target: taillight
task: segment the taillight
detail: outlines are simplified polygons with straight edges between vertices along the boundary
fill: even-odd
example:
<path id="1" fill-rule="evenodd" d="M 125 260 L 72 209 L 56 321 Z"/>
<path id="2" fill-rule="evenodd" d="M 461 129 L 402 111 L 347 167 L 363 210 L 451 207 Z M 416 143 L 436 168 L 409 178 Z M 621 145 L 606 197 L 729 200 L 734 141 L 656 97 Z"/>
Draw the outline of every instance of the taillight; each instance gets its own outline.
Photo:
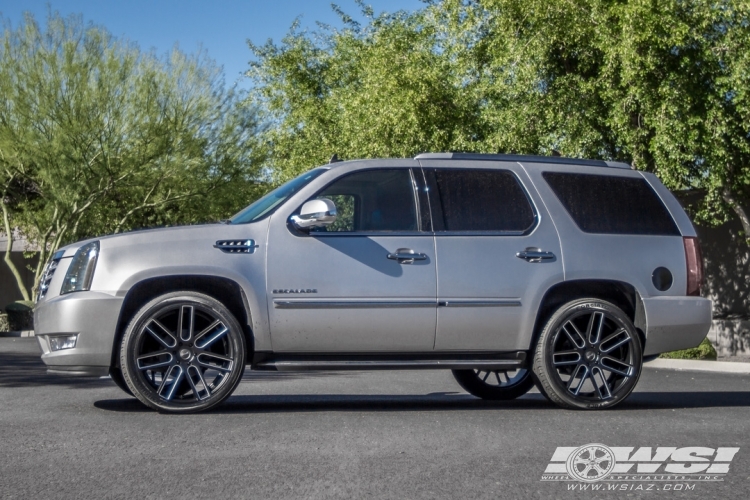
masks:
<path id="1" fill-rule="evenodd" d="M 697 237 L 683 237 L 684 247 L 686 256 L 687 278 L 687 296 L 699 296 L 704 274 L 703 263 L 699 243 Z"/>

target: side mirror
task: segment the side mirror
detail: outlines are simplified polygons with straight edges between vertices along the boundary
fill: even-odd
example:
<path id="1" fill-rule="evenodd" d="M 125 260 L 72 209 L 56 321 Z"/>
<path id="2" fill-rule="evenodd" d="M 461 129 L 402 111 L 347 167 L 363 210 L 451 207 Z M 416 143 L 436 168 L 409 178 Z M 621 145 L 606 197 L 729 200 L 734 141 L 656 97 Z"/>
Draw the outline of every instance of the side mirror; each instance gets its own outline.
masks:
<path id="1" fill-rule="evenodd" d="M 306 201 L 301 207 L 299 215 L 293 215 L 290 219 L 293 225 L 298 229 L 307 229 L 317 227 L 323 227 L 333 223 L 337 217 L 337 213 L 335 205 L 332 200 L 325 198 Z"/>

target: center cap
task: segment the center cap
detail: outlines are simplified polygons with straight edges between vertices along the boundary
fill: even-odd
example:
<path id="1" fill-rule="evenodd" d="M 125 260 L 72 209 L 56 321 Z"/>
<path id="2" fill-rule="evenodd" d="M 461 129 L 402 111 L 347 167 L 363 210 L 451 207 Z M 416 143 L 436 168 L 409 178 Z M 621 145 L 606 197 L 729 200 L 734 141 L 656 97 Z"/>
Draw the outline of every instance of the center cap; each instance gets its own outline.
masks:
<path id="1" fill-rule="evenodd" d="M 592 362 L 596 360 L 597 356 L 595 352 L 592 350 L 586 351 L 585 356 L 585 357 L 588 362 Z"/>
<path id="2" fill-rule="evenodd" d="M 185 348 L 184 348 L 179 351 L 179 356 L 182 360 L 186 361 L 192 358 L 192 353 L 189 349 Z"/>

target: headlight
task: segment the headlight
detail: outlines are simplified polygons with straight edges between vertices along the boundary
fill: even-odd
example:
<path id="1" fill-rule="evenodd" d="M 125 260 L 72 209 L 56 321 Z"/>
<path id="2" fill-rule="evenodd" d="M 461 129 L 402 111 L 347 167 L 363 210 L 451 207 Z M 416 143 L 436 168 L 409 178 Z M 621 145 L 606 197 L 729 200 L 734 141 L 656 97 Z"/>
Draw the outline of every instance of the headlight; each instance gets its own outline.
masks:
<path id="1" fill-rule="evenodd" d="M 63 294 L 72 292 L 89 290 L 91 285 L 99 251 L 99 242 L 97 241 L 85 245 L 78 249 L 67 271 L 60 293 Z"/>

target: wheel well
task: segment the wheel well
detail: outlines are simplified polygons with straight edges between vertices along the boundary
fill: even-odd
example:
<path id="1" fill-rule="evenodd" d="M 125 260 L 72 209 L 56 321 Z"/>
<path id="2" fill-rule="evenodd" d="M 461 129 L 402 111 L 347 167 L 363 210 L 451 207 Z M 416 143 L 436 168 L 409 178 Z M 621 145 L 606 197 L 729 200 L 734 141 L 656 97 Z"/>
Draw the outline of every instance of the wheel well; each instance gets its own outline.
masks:
<path id="1" fill-rule="evenodd" d="M 541 331 L 554 312 L 562 305 L 573 300 L 583 298 L 598 298 L 612 303 L 624 311 L 631 321 L 636 322 L 636 316 L 638 296 L 637 292 L 633 286 L 624 282 L 605 280 L 574 280 L 559 283 L 550 288 L 544 295 L 537 313 L 532 340 L 530 348 L 534 350 Z M 645 343 L 645 337 L 643 332 L 637 328 L 643 346 Z"/>
<path id="2" fill-rule="evenodd" d="M 245 294 L 239 284 L 229 279 L 219 277 L 194 275 L 196 276 L 168 276 L 147 279 L 136 284 L 130 289 L 125 297 L 118 321 L 113 348 L 111 366 L 119 368 L 119 346 L 125 331 L 131 320 L 139 309 L 150 300 L 167 293 L 179 291 L 190 291 L 202 293 L 210 296 L 221 302 L 235 317 L 242 327 L 245 335 L 247 348 L 246 360 L 252 359 L 253 345 L 253 339 L 251 325 L 251 317 Z"/>

